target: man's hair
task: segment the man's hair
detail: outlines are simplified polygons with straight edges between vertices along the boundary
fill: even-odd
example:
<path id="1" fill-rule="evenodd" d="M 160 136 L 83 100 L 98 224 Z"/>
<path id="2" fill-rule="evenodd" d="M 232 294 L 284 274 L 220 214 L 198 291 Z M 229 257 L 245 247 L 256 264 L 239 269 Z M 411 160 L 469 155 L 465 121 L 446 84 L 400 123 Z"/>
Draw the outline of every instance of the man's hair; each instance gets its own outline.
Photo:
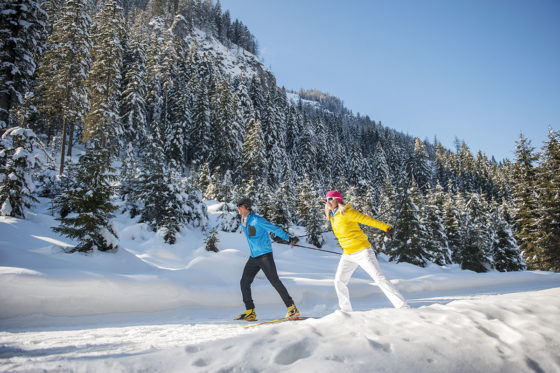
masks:
<path id="1" fill-rule="evenodd" d="M 237 207 L 244 206 L 248 209 L 251 210 L 252 206 L 252 202 L 250 198 L 246 197 L 243 197 L 239 199 L 237 203 Z"/>

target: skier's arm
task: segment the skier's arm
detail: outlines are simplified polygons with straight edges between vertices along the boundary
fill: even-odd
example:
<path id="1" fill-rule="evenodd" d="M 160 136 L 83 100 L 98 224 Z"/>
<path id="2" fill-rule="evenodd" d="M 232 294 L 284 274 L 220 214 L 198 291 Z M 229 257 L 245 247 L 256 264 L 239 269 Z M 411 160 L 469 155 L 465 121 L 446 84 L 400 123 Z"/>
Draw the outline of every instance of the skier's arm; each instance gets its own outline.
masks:
<path id="1" fill-rule="evenodd" d="M 289 241 L 290 239 L 289 235 L 281 228 L 271 223 L 265 219 L 261 217 L 259 217 L 257 221 L 257 223 L 258 227 L 264 229 L 265 231 L 274 233 L 277 236 L 285 241 Z"/>
<path id="2" fill-rule="evenodd" d="M 387 232 L 391 227 L 387 224 L 371 217 L 361 213 L 353 209 L 345 214 L 347 218 L 360 224 L 362 224 L 375 227 L 385 232 Z"/>

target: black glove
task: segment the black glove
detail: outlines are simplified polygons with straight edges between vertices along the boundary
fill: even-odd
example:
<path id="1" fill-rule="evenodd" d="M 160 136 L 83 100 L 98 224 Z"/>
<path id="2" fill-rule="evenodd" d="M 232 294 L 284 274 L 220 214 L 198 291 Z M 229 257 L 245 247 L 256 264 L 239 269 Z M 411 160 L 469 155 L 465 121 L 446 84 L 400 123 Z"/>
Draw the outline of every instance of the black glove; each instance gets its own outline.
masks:
<path id="1" fill-rule="evenodd" d="M 386 232 L 385 232 L 388 237 L 392 240 L 394 236 L 394 233 L 391 227 L 389 227 Z"/>
<path id="2" fill-rule="evenodd" d="M 292 237 L 290 237 L 288 242 L 292 247 L 298 243 L 299 242 L 299 238 L 294 236 Z"/>
<path id="3" fill-rule="evenodd" d="M 271 234 L 271 237 L 273 241 L 279 243 L 283 244 L 287 244 L 288 242 L 281 238 L 273 234 Z"/>

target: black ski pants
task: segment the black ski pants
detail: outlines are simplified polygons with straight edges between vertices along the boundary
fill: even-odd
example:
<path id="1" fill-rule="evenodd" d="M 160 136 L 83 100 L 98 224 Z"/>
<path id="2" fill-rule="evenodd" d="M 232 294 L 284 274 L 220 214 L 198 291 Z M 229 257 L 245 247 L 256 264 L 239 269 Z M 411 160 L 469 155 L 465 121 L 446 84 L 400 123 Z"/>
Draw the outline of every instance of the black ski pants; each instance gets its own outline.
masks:
<path id="1" fill-rule="evenodd" d="M 250 257 L 246 263 L 240 283 L 243 299 L 246 309 L 251 309 L 255 308 L 251 292 L 251 285 L 258 272 L 262 269 L 266 277 L 279 294 L 287 307 L 293 305 L 294 303 L 287 290 L 279 278 L 272 253 L 268 253 L 255 258 Z"/>

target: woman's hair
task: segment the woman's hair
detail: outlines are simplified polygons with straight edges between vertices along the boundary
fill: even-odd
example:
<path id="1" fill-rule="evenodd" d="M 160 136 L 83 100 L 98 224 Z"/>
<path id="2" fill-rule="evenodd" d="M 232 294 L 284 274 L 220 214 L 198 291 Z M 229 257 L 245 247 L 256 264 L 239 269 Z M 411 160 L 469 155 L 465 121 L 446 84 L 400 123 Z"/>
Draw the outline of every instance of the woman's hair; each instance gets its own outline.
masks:
<path id="1" fill-rule="evenodd" d="M 346 208 L 346 204 L 341 202 L 342 201 L 338 201 L 338 209 L 342 216 L 344 213 Z M 330 221 L 330 209 L 328 203 L 326 203 L 325 206 L 325 216 L 328 221 Z"/>

